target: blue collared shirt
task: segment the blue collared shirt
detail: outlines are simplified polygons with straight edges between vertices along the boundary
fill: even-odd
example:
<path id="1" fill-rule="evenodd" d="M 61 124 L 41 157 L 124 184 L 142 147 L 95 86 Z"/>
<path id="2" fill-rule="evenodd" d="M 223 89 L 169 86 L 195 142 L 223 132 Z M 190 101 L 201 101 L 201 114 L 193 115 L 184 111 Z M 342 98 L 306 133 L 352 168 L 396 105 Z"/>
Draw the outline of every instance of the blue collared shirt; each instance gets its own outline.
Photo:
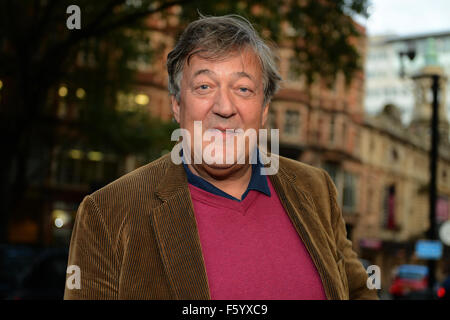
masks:
<path id="1" fill-rule="evenodd" d="M 236 198 L 221 190 L 201 177 L 196 175 L 192 173 L 188 166 L 184 161 L 184 156 L 183 159 L 183 166 L 186 172 L 188 182 L 194 186 L 216 195 L 220 196 L 237 201 L 241 201 L 245 199 L 250 190 L 255 190 L 265 194 L 270 197 L 271 195 L 267 180 L 267 176 L 262 174 L 261 173 L 262 164 L 259 157 L 259 152 L 258 150 L 257 158 L 258 160 L 256 164 L 252 164 L 252 172 L 250 181 L 248 186 L 246 190 L 242 196 L 241 200 Z"/>

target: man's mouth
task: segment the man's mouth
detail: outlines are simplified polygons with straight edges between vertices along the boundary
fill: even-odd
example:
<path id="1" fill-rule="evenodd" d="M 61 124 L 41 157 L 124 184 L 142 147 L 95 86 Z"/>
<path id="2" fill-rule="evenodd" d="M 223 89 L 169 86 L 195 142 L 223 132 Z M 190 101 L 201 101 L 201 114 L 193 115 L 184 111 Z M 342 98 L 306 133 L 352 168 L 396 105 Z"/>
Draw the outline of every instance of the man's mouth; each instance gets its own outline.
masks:
<path id="1" fill-rule="evenodd" d="M 242 132 L 243 131 L 238 128 L 222 127 L 212 127 L 214 128 L 207 129 L 205 133 L 208 132 L 208 136 L 212 135 L 212 136 L 216 135 L 220 133 L 220 135 L 223 139 L 227 139 L 227 140 L 236 138 L 240 136 Z"/>
<path id="2" fill-rule="evenodd" d="M 235 130 L 234 128 L 218 127 L 213 128 L 216 130 L 218 130 L 222 132 L 228 132 L 232 133 L 236 131 Z"/>
<path id="3" fill-rule="evenodd" d="M 221 127 L 214 127 L 213 130 L 217 130 L 223 133 L 224 134 L 235 134 L 239 132 L 239 129 L 237 128 Z"/>

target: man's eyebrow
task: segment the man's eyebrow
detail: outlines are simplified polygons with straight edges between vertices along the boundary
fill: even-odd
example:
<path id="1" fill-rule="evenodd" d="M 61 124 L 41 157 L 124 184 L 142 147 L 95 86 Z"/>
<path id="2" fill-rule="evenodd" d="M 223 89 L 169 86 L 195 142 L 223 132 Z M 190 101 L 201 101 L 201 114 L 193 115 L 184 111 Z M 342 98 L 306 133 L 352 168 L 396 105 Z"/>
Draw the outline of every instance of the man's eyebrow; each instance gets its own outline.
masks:
<path id="1" fill-rule="evenodd" d="M 216 76 L 215 72 L 212 71 L 208 69 L 199 69 L 201 70 L 197 70 L 193 75 L 193 79 L 194 78 L 202 74 L 203 74 L 215 77 Z M 233 73 L 233 77 L 238 78 L 247 78 L 253 81 L 255 81 L 254 77 L 253 77 L 249 74 L 243 71 L 239 71 L 241 72 L 237 72 Z"/>
<path id="2" fill-rule="evenodd" d="M 199 69 L 201 70 L 197 70 L 194 74 L 193 77 L 195 77 L 202 74 L 210 75 L 214 75 L 216 74 L 212 71 L 208 69 Z"/>
<path id="3" fill-rule="evenodd" d="M 254 78 L 249 74 L 245 72 L 241 71 L 242 72 L 238 72 L 234 73 L 234 75 L 236 78 L 240 78 L 244 77 L 248 78 L 253 81 L 254 81 Z"/>

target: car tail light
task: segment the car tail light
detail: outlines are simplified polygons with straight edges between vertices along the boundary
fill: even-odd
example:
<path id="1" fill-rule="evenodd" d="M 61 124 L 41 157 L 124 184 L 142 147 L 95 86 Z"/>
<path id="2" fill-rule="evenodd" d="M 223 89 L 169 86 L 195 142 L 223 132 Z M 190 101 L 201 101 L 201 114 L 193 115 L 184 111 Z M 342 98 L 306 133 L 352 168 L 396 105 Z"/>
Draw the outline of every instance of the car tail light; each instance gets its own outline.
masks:
<path id="1" fill-rule="evenodd" d="M 391 286 L 390 291 L 390 293 L 393 295 L 402 295 L 403 293 L 402 287 L 397 283 L 395 283 Z"/>
<path id="2" fill-rule="evenodd" d="M 443 298 L 445 296 L 446 292 L 445 288 L 441 287 L 440 287 L 437 292 L 437 294 L 439 298 Z"/>

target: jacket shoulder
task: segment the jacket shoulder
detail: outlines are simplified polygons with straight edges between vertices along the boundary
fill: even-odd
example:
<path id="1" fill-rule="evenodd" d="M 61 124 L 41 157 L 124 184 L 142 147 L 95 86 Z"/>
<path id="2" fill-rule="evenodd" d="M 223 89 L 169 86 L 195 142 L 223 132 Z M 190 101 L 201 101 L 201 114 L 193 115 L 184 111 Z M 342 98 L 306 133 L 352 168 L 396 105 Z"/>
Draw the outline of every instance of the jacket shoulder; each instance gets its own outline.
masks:
<path id="1" fill-rule="evenodd" d="M 283 172 L 283 175 L 288 177 L 295 185 L 297 190 L 306 197 L 307 197 L 317 210 L 317 213 L 323 221 L 329 221 L 331 218 L 331 202 L 333 195 L 333 183 L 327 172 L 323 169 L 305 163 L 290 159 L 280 157 L 280 168 Z"/>
<path id="2" fill-rule="evenodd" d="M 96 201 L 100 201 L 103 199 L 112 199 L 125 194 L 129 197 L 133 197 L 135 195 L 145 193 L 150 194 L 154 193 L 156 187 L 161 178 L 165 175 L 170 158 L 170 154 L 166 154 L 150 163 L 142 166 L 122 176 L 91 194 L 90 196 Z"/>
<path id="3" fill-rule="evenodd" d="M 144 214 L 161 203 L 155 194 L 155 190 L 159 182 L 166 173 L 168 164 L 170 160 L 170 154 L 162 157 L 150 163 L 136 169 L 128 173 L 89 195 L 84 199 L 89 198 L 92 207 L 97 211 L 107 228 L 113 233 L 118 230 L 129 215 L 136 216 Z"/>
<path id="4" fill-rule="evenodd" d="M 325 170 L 299 161 L 287 158 L 281 156 L 279 157 L 280 165 L 280 169 L 284 171 L 284 174 L 291 176 L 300 177 L 303 179 L 312 179 L 319 180 L 323 181 L 324 179 Z"/>

